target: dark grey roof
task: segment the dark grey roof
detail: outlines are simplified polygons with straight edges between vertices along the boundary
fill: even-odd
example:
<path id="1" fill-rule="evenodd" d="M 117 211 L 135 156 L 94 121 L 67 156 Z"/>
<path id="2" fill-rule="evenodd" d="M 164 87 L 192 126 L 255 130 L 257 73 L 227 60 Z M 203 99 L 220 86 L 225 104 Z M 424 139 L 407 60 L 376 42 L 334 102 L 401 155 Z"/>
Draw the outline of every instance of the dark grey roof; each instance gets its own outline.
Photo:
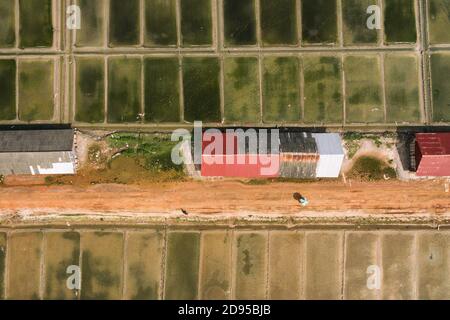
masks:
<path id="1" fill-rule="evenodd" d="M 60 130 L 54 129 L 56 130 L 10 130 L 0 131 L 0 152 L 41 152 L 64 151 L 71 151 L 73 147 L 73 129 L 64 129 Z"/>
<path id="2" fill-rule="evenodd" d="M 275 141 L 272 144 L 272 137 L 271 130 L 259 129 L 255 131 L 257 139 L 255 149 L 257 150 L 251 150 L 250 140 L 246 137 L 245 139 L 239 139 L 236 141 L 237 149 L 237 154 L 245 154 L 254 153 L 250 151 L 254 151 L 258 154 L 279 154 L 279 141 Z"/>
<path id="3" fill-rule="evenodd" d="M 222 132 L 224 140 L 223 143 L 223 151 L 215 150 L 215 154 L 223 154 L 227 152 L 227 147 L 234 143 L 234 154 L 279 154 L 279 140 L 276 132 L 272 132 L 273 129 L 257 129 L 249 128 L 247 129 L 243 129 L 243 134 L 239 140 L 236 135 L 228 135 L 224 132 Z M 254 137 L 257 139 L 251 143 L 254 143 L 250 145 L 250 139 Z M 191 145 L 193 151 L 195 142 L 192 138 L 192 143 Z M 237 133 L 240 128 L 236 128 L 238 129 L 233 129 L 233 133 Z M 272 133 L 274 134 L 274 140 L 272 144 Z M 234 142 L 230 138 L 234 136 Z M 209 142 L 205 143 L 209 145 Z M 205 133 L 203 131 L 203 136 Z"/>
<path id="4" fill-rule="evenodd" d="M 316 142 L 314 138 L 311 133 L 301 132 L 280 132 L 280 152 L 283 153 L 313 153 L 313 154 L 317 153 L 317 149 Z"/>

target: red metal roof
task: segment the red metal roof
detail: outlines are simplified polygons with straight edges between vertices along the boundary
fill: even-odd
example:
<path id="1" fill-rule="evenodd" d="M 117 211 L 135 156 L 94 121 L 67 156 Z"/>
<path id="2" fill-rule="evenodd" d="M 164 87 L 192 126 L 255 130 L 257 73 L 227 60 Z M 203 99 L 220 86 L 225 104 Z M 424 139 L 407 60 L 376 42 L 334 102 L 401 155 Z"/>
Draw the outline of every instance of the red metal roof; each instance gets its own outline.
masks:
<path id="1" fill-rule="evenodd" d="M 422 156 L 431 155 L 450 155 L 450 133 L 417 133 L 416 136 L 416 140 L 421 152 Z"/>
<path id="2" fill-rule="evenodd" d="M 421 160 L 416 173 L 418 177 L 419 176 L 440 177 L 445 177 L 450 176 L 450 154 L 445 156 L 424 156 Z"/>
<path id="3" fill-rule="evenodd" d="M 202 155 L 201 175 L 205 177 L 238 177 L 242 178 L 277 177 L 279 176 L 279 168 L 280 166 L 279 155 L 252 155 L 247 154 L 243 155 Z"/>
<path id="4" fill-rule="evenodd" d="M 264 136 L 257 131 L 252 132 L 238 138 L 238 132 L 233 132 L 221 133 L 217 132 L 215 133 L 207 131 L 203 133 L 202 140 L 202 154 L 213 155 L 222 155 L 245 154 L 279 154 L 279 141 L 272 141 L 271 133 L 268 133 Z M 263 137 L 266 139 L 264 146 L 260 144 Z M 250 139 L 250 137 L 255 138 L 257 139 Z"/>
<path id="5" fill-rule="evenodd" d="M 223 133 L 216 135 L 204 132 L 202 140 L 202 153 L 203 155 L 210 144 L 211 146 L 214 142 L 214 148 L 208 150 L 208 155 L 216 155 L 237 154 L 237 138 L 235 134 L 229 134 Z M 227 151 L 227 144 L 229 148 L 232 147 L 232 150 Z M 222 141 L 216 141 L 216 139 L 222 139 Z"/>
<path id="6" fill-rule="evenodd" d="M 238 150 L 238 141 L 236 133 L 226 133 L 214 134 L 203 132 L 201 175 L 203 176 L 218 177 L 216 176 L 229 177 L 256 178 L 261 177 L 277 177 L 279 174 L 279 155 L 266 152 L 262 154 L 258 154 L 258 145 L 252 147 L 255 148 L 249 154 L 248 144 L 243 151 Z"/>
<path id="7" fill-rule="evenodd" d="M 418 164 L 416 175 L 420 176 L 450 176 L 450 133 L 421 133 L 416 135 L 417 158 Z"/>

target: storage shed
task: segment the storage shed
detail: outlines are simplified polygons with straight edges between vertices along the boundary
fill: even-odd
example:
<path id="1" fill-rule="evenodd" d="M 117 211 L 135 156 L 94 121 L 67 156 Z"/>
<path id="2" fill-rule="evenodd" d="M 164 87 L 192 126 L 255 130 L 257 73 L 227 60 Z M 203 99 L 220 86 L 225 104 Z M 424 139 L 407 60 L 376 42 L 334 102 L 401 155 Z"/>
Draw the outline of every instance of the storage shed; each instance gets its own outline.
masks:
<path id="1" fill-rule="evenodd" d="M 0 131 L 0 175 L 32 175 L 71 174 L 75 174 L 75 159 L 73 151 L 73 146 L 74 134 L 72 129 L 58 129 L 42 130 L 27 129 L 23 130 L 6 130 Z"/>
<path id="2" fill-rule="evenodd" d="M 418 176 L 430 176 L 435 177 L 450 176 L 450 133 L 416 133 L 415 153 L 416 165 L 417 169 L 416 174 Z"/>

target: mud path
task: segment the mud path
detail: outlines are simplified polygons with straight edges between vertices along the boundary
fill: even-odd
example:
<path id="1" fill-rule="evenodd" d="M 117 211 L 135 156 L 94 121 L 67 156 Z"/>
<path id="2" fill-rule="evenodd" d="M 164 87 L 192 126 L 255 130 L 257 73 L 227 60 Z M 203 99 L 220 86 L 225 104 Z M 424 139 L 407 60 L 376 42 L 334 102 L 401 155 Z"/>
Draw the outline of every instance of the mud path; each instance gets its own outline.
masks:
<path id="1" fill-rule="evenodd" d="M 421 213 L 432 213 L 441 214 L 450 212 L 450 193 L 445 193 L 444 182 L 440 181 L 407 182 L 393 181 L 385 181 L 373 183 L 351 182 L 345 184 L 341 182 L 291 183 L 272 183 L 265 185 L 246 185 L 237 181 L 217 181 L 213 182 L 193 182 L 154 184 L 142 186 L 108 185 L 99 185 L 83 187 L 71 186 L 21 186 L 0 188 L 0 211 L 27 209 L 88 210 L 99 212 L 142 212 L 160 214 L 178 212 L 183 209 L 192 214 L 239 214 L 251 212 L 258 212 L 266 214 L 292 214 L 304 211 L 343 212 L 362 210 L 367 213 L 402 213 L 406 214 Z M 310 203 L 306 209 L 300 207 L 292 196 L 296 191 L 308 198 Z"/>

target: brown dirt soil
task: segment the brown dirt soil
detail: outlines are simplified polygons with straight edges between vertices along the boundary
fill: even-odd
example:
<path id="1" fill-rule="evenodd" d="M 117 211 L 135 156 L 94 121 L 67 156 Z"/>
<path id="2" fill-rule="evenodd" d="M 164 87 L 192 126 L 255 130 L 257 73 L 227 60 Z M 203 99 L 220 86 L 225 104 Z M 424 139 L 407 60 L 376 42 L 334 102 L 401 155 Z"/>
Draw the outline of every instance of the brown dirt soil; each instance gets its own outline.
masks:
<path id="1" fill-rule="evenodd" d="M 103 184 L 120 184 L 135 185 L 164 182 L 179 181 L 184 180 L 184 173 L 173 170 L 169 170 L 165 171 L 161 170 L 155 171 L 148 170 L 144 168 L 145 159 L 125 157 L 118 157 L 109 163 L 111 165 L 100 168 L 90 165 L 86 165 L 78 171 L 76 175 L 57 176 L 52 176 L 52 184 L 74 185 L 81 186 Z"/>
<path id="2" fill-rule="evenodd" d="M 250 185 L 237 181 L 225 181 L 202 182 L 194 181 L 161 183 L 157 184 L 137 185 L 104 184 L 85 186 L 5 186 L 0 188 L 0 210 L 38 209 L 85 210 L 93 210 L 97 212 L 142 212 L 159 214 L 177 212 L 182 208 L 190 213 L 201 214 L 239 214 L 253 212 L 268 214 L 289 214 L 300 213 L 305 210 L 310 211 L 345 212 L 362 210 L 367 213 L 432 213 L 441 214 L 450 212 L 450 193 L 444 192 L 444 181 L 424 181 L 416 182 L 384 181 L 367 183 L 361 182 L 352 182 L 345 184 L 341 181 L 304 183 L 274 182 L 261 185 Z M 308 207 L 302 208 L 292 197 L 296 191 L 309 198 L 310 203 Z"/>

